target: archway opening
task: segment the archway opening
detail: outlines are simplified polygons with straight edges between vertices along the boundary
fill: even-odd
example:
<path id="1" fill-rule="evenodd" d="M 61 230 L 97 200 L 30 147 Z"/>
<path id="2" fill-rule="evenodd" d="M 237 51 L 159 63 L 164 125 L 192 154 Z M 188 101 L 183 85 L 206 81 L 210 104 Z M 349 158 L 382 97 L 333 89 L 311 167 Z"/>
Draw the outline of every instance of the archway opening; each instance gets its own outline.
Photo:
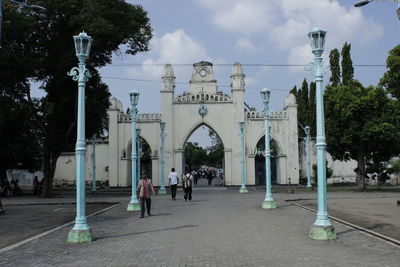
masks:
<path id="1" fill-rule="evenodd" d="M 139 137 L 137 142 L 136 143 L 136 149 L 139 160 L 136 165 L 137 183 L 140 179 L 140 172 L 145 171 L 147 172 L 149 178 L 153 177 L 152 176 L 152 165 L 151 154 L 152 154 L 150 146 L 146 140 L 142 137 Z M 132 164 L 130 159 L 132 151 L 132 144 L 130 141 L 130 143 L 127 150 L 127 157 L 129 158 L 129 162 L 127 166 L 128 168 L 128 184 L 131 185 L 132 177 Z"/>
<path id="2" fill-rule="evenodd" d="M 205 124 L 203 124 L 196 128 L 189 136 L 184 145 L 183 170 L 188 171 L 192 171 L 194 178 L 194 186 L 223 186 L 225 182 L 224 177 L 225 170 L 224 169 L 224 146 L 220 138 L 216 132 Z"/>
<path id="3" fill-rule="evenodd" d="M 265 185 L 266 181 L 265 182 L 266 177 L 265 168 L 266 168 L 265 163 L 265 135 L 258 142 L 254 151 L 255 157 L 255 185 Z M 276 185 L 277 181 L 277 164 L 278 146 L 275 140 L 271 138 L 270 142 L 271 156 L 270 160 L 271 162 L 271 183 Z"/>

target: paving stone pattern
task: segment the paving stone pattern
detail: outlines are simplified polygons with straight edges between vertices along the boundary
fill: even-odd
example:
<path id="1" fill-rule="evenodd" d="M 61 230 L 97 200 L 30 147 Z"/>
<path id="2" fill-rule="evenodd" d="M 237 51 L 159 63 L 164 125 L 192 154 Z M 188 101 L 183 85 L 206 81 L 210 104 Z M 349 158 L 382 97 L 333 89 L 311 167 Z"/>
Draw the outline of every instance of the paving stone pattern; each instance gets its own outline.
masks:
<path id="1" fill-rule="evenodd" d="M 66 244 L 69 227 L 65 228 L 6 252 L 0 254 L 0 266 L 399 266 L 400 258 L 400 248 L 381 240 L 338 223 L 333 222 L 339 238 L 334 241 L 315 241 L 308 238 L 309 228 L 315 219 L 315 214 L 286 202 L 279 197 L 276 198 L 278 207 L 275 211 L 260 209 L 265 193 L 252 190 L 247 194 L 239 194 L 237 189 L 194 190 L 193 194 L 194 201 L 185 203 L 181 190 L 176 201 L 172 201 L 169 195 L 153 197 L 153 216 L 139 219 L 139 212 L 127 212 L 126 208 L 129 198 L 119 206 L 101 214 L 88 218 L 96 240 L 88 244 Z"/>

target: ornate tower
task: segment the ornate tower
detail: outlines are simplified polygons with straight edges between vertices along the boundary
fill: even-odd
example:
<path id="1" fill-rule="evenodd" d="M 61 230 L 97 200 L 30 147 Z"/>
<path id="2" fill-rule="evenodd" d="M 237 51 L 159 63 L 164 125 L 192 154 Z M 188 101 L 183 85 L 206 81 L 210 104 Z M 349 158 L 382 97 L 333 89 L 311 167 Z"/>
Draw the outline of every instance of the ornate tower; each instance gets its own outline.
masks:
<path id="1" fill-rule="evenodd" d="M 173 130 L 174 120 L 173 122 L 174 115 L 173 104 L 175 84 L 175 79 L 174 70 L 171 64 L 164 64 L 164 73 L 162 77 L 161 77 L 163 81 L 161 91 L 161 112 L 162 116 L 161 120 L 165 122 L 166 124 L 165 132 L 167 137 L 165 139 L 165 170 L 167 173 L 172 166 L 174 152 L 173 154 L 173 138 L 174 134 Z"/>

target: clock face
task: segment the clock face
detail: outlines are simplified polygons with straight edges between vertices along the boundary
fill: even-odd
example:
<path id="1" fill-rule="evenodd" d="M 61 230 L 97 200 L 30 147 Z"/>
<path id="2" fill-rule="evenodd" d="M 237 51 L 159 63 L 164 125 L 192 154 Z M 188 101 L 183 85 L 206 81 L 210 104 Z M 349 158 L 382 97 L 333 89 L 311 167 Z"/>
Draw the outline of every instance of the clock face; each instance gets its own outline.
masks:
<path id="1" fill-rule="evenodd" d="M 201 77 L 205 77 L 207 74 L 207 73 L 206 69 L 201 69 L 199 72 L 199 73 Z"/>

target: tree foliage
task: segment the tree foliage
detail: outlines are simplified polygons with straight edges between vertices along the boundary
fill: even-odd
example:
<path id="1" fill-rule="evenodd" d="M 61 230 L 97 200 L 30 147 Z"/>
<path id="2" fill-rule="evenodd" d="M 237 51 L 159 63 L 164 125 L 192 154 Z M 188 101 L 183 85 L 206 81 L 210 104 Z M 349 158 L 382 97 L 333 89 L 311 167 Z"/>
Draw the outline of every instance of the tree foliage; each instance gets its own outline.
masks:
<path id="1" fill-rule="evenodd" d="M 93 76 L 88 82 L 86 88 L 86 135 L 89 136 L 102 130 L 107 123 L 107 116 L 106 111 L 109 105 L 109 97 L 108 86 L 102 81 L 99 73 L 95 68 L 111 63 L 113 53 L 122 50 L 131 55 L 148 50 L 148 43 L 152 36 L 151 29 L 147 15 L 141 6 L 132 5 L 120 0 L 58 0 L 40 1 L 30 1 L 30 3 L 44 6 L 47 10 L 42 13 L 28 9 L 19 9 L 10 4 L 4 6 L 4 16 L 2 48 L 0 54 L 1 90 L 15 97 L 29 107 L 29 114 L 33 118 L 40 137 L 41 152 L 45 182 L 43 191 L 44 195 L 49 195 L 58 156 L 64 151 L 73 151 L 76 138 L 77 84 L 66 74 L 72 67 L 77 65 L 72 37 L 84 30 L 94 39 L 87 66 Z M 39 83 L 44 96 L 37 99 L 32 98 L 30 94 L 30 83 L 33 80 Z"/>
<path id="2" fill-rule="evenodd" d="M 354 76 L 354 71 L 353 64 L 351 58 L 350 52 L 351 48 L 351 44 L 350 44 L 346 42 L 343 46 L 341 53 L 342 58 L 341 65 L 341 70 L 342 84 L 347 84 L 347 83 L 352 81 Z"/>
<path id="3" fill-rule="evenodd" d="M 380 81 L 380 85 L 384 87 L 387 91 L 391 93 L 393 97 L 394 97 L 398 100 L 400 100 L 400 45 L 398 45 L 391 50 L 389 51 L 389 55 L 386 62 L 386 66 L 388 70 L 381 79 Z"/>
<path id="4" fill-rule="evenodd" d="M 308 86 L 306 79 L 304 79 L 301 87 L 297 91 L 297 86 L 294 86 L 290 93 L 296 97 L 297 107 L 297 118 L 298 122 L 300 122 L 302 126 L 310 126 L 310 132 L 311 136 L 315 136 L 316 132 L 316 108 L 315 104 L 316 90 L 315 82 L 311 82 Z M 299 125 L 299 136 L 304 137 L 305 135 L 304 130 Z"/>
<path id="5" fill-rule="evenodd" d="M 386 162 L 399 152 L 398 142 L 399 136 L 399 129 L 397 121 L 399 110 L 395 102 L 387 96 L 386 91 L 379 87 L 370 86 L 365 89 L 360 82 L 353 80 L 344 85 L 338 86 L 328 86 L 325 93 L 325 101 L 327 140 L 327 149 L 334 159 L 345 160 L 353 159 L 357 161 L 357 175 L 358 187 L 361 191 L 366 189 L 366 163 L 370 162 L 376 165 L 380 162 Z"/>
<path id="6" fill-rule="evenodd" d="M 329 57 L 330 59 L 330 64 L 331 74 L 330 81 L 331 85 L 332 85 L 336 86 L 341 84 L 341 79 L 340 60 L 340 55 L 338 49 L 333 49 L 330 53 Z"/>

